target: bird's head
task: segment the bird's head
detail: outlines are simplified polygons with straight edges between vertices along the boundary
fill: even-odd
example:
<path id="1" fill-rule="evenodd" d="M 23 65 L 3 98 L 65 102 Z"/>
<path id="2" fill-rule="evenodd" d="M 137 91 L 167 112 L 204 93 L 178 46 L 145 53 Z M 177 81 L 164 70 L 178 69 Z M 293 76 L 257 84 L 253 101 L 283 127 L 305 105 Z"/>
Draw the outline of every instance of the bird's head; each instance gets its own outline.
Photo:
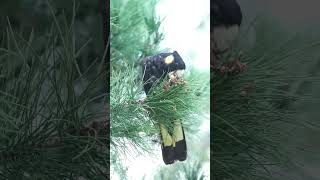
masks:
<path id="1" fill-rule="evenodd" d="M 211 6 L 211 12 L 210 12 L 213 18 L 211 19 L 213 26 L 231 26 L 235 25 L 240 26 L 242 21 L 242 14 L 240 6 L 236 0 L 213 0 Z"/>
<path id="2" fill-rule="evenodd" d="M 176 52 L 178 51 L 174 51 L 174 52 L 169 54 L 169 55 L 164 58 L 164 63 L 166 67 L 168 73 L 170 72 L 177 71 L 181 71 L 185 70 L 186 67 L 184 62 L 180 55 Z"/>
<path id="3" fill-rule="evenodd" d="M 151 87 L 156 81 L 161 79 L 163 78 L 170 73 L 175 72 L 178 76 L 182 76 L 184 70 L 185 70 L 186 66 L 183 60 L 176 50 L 175 52 L 169 53 L 161 53 L 157 55 L 153 56 L 146 57 L 143 61 L 143 65 L 144 77 L 143 75 L 144 86 L 145 92 L 148 93 L 148 92 Z"/>
<path id="4" fill-rule="evenodd" d="M 213 18 L 211 20 L 211 30 L 212 28 L 211 36 L 213 39 L 214 46 L 214 50 L 219 53 L 222 53 L 229 49 L 232 45 L 234 41 L 237 37 L 242 20 L 242 13 L 239 4 L 235 1 L 237 0 L 213 0 L 211 4 L 211 13 Z"/>

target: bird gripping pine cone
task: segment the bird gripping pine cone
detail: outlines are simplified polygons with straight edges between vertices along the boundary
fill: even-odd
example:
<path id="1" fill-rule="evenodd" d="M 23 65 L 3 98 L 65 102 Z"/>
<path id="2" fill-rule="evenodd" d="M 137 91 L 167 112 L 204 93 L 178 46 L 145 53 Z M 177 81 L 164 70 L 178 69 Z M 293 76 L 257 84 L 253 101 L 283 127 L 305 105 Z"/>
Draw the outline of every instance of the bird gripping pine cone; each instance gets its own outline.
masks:
<path id="1" fill-rule="evenodd" d="M 154 85 L 155 87 L 161 79 L 162 81 L 169 74 L 169 81 L 165 82 L 163 88 L 164 92 L 165 91 L 169 90 L 170 86 L 185 83 L 180 76 L 180 72 L 185 69 L 185 64 L 180 55 L 175 51 L 172 53 L 161 53 L 157 55 L 144 58 L 143 63 L 143 74 L 144 90 L 148 99 L 148 96 L 152 90 Z M 176 120 L 171 120 L 173 126 L 173 130 L 171 133 L 168 129 L 165 124 L 159 122 L 161 141 L 161 145 L 163 160 L 165 164 L 173 164 L 176 160 L 183 161 L 187 158 L 187 149 L 184 131 L 180 120 L 178 119 Z"/>

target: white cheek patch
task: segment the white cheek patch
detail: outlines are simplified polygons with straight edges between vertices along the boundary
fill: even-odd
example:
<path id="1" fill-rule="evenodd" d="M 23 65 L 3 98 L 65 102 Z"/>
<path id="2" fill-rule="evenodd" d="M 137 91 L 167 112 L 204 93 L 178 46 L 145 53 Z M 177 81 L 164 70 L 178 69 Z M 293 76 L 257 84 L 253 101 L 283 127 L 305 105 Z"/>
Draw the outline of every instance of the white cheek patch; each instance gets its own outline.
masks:
<path id="1" fill-rule="evenodd" d="M 213 36 L 211 36 L 215 42 L 215 45 L 216 47 L 220 52 L 229 49 L 232 45 L 234 41 L 237 37 L 239 31 L 239 27 L 236 25 L 228 27 L 220 26 L 222 27 L 215 27 L 213 31 Z"/>
<path id="2" fill-rule="evenodd" d="M 174 61 L 174 59 L 173 55 L 170 55 L 166 57 L 165 60 L 165 64 L 169 65 L 170 64 Z"/>

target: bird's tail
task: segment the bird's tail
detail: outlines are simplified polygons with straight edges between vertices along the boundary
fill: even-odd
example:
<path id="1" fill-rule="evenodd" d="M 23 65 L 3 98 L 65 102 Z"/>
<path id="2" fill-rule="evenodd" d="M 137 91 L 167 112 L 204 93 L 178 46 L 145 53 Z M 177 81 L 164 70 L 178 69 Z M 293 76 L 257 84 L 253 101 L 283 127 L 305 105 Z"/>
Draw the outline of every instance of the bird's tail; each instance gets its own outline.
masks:
<path id="1" fill-rule="evenodd" d="M 174 163 L 175 160 L 184 161 L 187 157 L 187 149 L 185 137 L 184 130 L 180 121 L 181 120 L 176 120 L 173 122 L 174 126 L 172 134 L 172 136 L 169 132 L 167 128 L 164 124 L 160 124 L 160 131 L 162 142 L 162 152 L 163 160 L 166 164 L 170 164 Z"/>

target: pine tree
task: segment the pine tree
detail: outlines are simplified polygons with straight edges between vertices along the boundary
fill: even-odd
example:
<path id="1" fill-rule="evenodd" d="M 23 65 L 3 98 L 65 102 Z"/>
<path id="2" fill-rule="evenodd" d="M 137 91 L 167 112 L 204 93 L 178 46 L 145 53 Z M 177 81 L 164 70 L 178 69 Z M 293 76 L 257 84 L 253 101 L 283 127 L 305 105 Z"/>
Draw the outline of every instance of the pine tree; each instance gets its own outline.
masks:
<path id="1" fill-rule="evenodd" d="M 82 54 L 84 50 L 88 50 L 85 43 L 78 47 L 79 39 L 75 39 L 75 11 L 77 5 L 66 7 L 73 10 L 71 19 L 61 14 L 57 17 L 57 9 L 52 5 L 47 6 L 53 23 L 49 29 L 43 29 L 43 34 L 33 31 L 27 31 L 29 38 L 24 38 L 26 33 L 22 33 L 11 26 L 9 18 L 2 35 L 0 53 L 1 58 L 0 67 L 0 156 L 0 179 L 107 179 L 109 173 L 108 146 L 106 142 L 107 135 L 104 127 L 100 125 L 106 118 L 104 97 L 105 93 L 101 92 L 101 83 L 106 75 L 103 59 L 98 57 L 87 66 L 88 61 Z M 101 37 L 101 48 L 103 42 Z"/>
<path id="2" fill-rule="evenodd" d="M 167 49 L 160 49 L 159 45 L 161 41 L 165 36 L 160 29 L 161 21 L 155 13 L 155 9 L 157 1 L 153 0 L 142 1 L 136 0 L 111 0 L 111 7 L 111 73 L 110 111 L 111 143 L 111 165 L 123 179 L 126 175 L 126 169 L 128 165 L 123 163 L 121 157 L 128 155 L 133 151 L 137 151 L 147 156 L 152 150 L 155 145 L 154 141 L 159 141 L 159 122 L 165 123 L 169 127 L 171 123 L 171 119 L 182 119 L 188 141 L 193 141 L 192 137 L 196 135 L 201 121 L 201 116 L 208 111 L 209 89 L 208 84 L 202 82 L 209 82 L 209 75 L 192 70 L 184 77 L 188 85 L 171 88 L 167 91 L 163 91 L 163 82 L 154 87 L 151 94 L 144 100 L 141 62 L 144 57 L 155 55 L 161 52 L 167 52 Z M 194 177 L 202 173 L 200 171 L 191 173 L 191 169 L 186 168 L 189 164 L 168 168 L 167 170 L 175 171 L 180 170 L 183 174 L 176 178 L 182 178 L 186 176 Z M 162 169 L 156 177 L 169 178 L 173 175 L 168 172 L 165 176 L 161 176 Z M 199 162 L 198 171 L 203 165 Z M 155 144 L 160 148 L 160 143 Z M 159 159 L 163 159 L 160 154 Z"/>
<path id="3" fill-rule="evenodd" d="M 310 120 L 295 118 L 297 111 L 292 104 L 302 99 L 308 101 L 313 100 L 307 95 L 292 91 L 293 87 L 302 82 L 317 82 L 317 79 L 313 78 L 308 74 L 290 71 L 290 67 L 299 66 L 303 63 L 316 60 L 320 42 L 309 40 L 305 34 L 288 34 L 266 18 L 260 18 L 248 27 L 244 27 L 237 48 L 220 59 L 223 63 L 219 70 L 213 72 L 213 120 L 211 132 L 212 143 L 211 148 L 211 176 L 215 179 L 220 180 L 224 179 L 247 180 L 275 179 L 277 174 L 283 173 L 280 169 L 288 167 L 299 169 L 288 156 L 298 150 L 288 147 L 285 142 L 292 137 L 292 130 L 295 126 L 307 129 L 317 128 L 318 124 L 312 124 Z M 256 34 L 256 42 L 252 45 L 248 45 L 248 31 L 251 27 Z"/>

